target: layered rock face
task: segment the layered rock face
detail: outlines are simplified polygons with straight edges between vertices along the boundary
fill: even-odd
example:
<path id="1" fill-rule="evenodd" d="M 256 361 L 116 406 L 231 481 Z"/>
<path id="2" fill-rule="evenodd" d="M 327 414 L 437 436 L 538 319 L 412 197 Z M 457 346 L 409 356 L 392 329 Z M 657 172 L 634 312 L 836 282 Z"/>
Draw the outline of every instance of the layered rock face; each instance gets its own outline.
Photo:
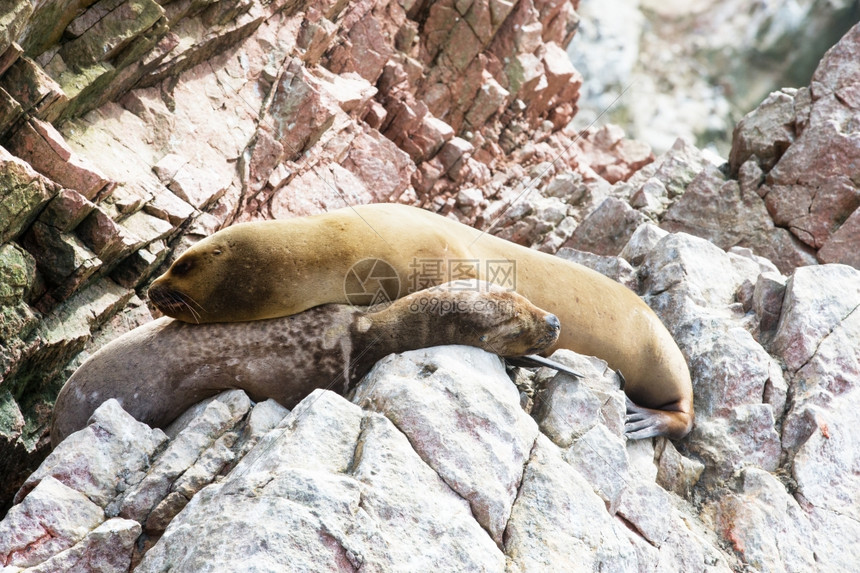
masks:
<path id="1" fill-rule="evenodd" d="M 0 8 L 0 376 L 0 469 L 3 500 L 17 502 L 0 525 L 0 562 L 12 570 L 201 570 L 331 565 L 344 569 L 565 570 L 573 561 L 591 570 L 853 570 L 856 528 L 856 441 L 852 434 L 858 370 L 856 312 L 860 282 L 856 268 L 857 109 L 857 27 L 823 59 L 810 88 L 776 92 L 738 126 L 730 161 L 723 167 L 683 140 L 659 157 L 612 125 L 576 134 L 565 127 L 575 112 L 582 79 L 563 54 L 577 23 L 576 3 L 555 1 L 390 2 L 100 1 L 11 3 Z M 349 399 L 318 391 L 292 411 L 233 392 L 202 406 L 165 433 L 136 424 L 111 401 L 28 477 L 47 452 L 45 430 L 58 388 L 87 352 L 152 317 L 141 297 L 162 265 L 199 238 L 236 221 L 302 215 L 369 201 L 401 201 L 434 210 L 507 238 L 596 268 L 642 294 L 667 324 L 691 364 L 698 426 L 677 448 L 666 441 L 625 443 L 622 434 L 624 403 L 616 375 L 599 362 L 563 352 L 556 356 L 588 374 L 586 382 L 518 371 L 519 393 L 494 357 L 471 349 L 423 351 L 382 362 Z M 261 548 L 240 565 L 236 548 Z"/>
<path id="2" fill-rule="evenodd" d="M 227 224 L 240 220 L 298 215 L 369 201 L 402 201 L 458 215 L 468 222 L 485 221 L 488 202 L 521 194 L 527 171 L 543 182 L 558 172 L 593 174 L 563 128 L 573 115 L 581 79 L 563 53 L 578 20 L 570 2 L 298 2 L 114 1 L 6 2 L 0 15 L 0 146 L 0 265 L 3 289 L 0 371 L 2 468 L 7 489 L 24 478 L 27 458 L 44 448 L 44 430 L 55 394 L 94 332 L 102 327 L 102 341 L 151 317 L 137 296 L 173 252 Z M 649 149 L 638 147 L 630 160 L 613 158 L 602 167 L 622 178 L 651 157 Z"/>

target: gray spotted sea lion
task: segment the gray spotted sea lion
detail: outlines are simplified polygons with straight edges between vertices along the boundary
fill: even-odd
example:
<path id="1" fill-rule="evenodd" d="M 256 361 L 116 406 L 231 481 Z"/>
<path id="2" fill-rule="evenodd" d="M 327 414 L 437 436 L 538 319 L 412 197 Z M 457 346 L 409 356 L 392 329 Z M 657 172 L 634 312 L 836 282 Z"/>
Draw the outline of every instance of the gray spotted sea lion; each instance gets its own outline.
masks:
<path id="1" fill-rule="evenodd" d="M 626 378 L 625 394 L 631 399 L 626 429 L 630 439 L 663 435 L 679 439 L 691 430 L 694 418 L 692 388 L 688 366 L 677 344 L 652 310 L 631 290 L 586 267 L 497 238 L 442 216 L 418 208 L 395 204 L 370 204 L 307 217 L 240 224 L 225 228 L 191 247 L 150 287 L 149 298 L 163 313 L 183 321 L 204 323 L 255 320 L 294 314 L 318 305 L 347 301 L 343 282 L 353 265 L 370 257 L 387 262 L 402 279 L 392 298 L 410 293 L 410 275 L 422 284 L 445 281 L 422 268 L 416 269 L 416 260 L 434 260 L 447 267 L 460 261 L 479 261 L 469 276 L 498 283 L 508 277 L 490 276 L 488 263 L 502 261 L 513 262 L 516 290 L 537 305 L 559 316 L 562 332 L 554 348 L 566 348 L 603 359 Z"/>
<path id="2" fill-rule="evenodd" d="M 271 398 L 290 409 L 315 388 L 327 388 L 344 393 L 380 359 L 391 353 L 444 344 L 460 344 L 476 346 L 503 356 L 520 356 L 540 351 L 554 344 L 560 330 L 559 320 L 514 292 L 508 292 L 495 285 L 473 281 L 469 284 L 447 285 L 414 293 L 372 313 L 349 305 L 327 304 L 292 316 L 258 321 L 194 325 L 164 317 L 146 324 L 110 342 L 87 359 L 64 384 L 55 403 L 50 440 L 54 447 L 71 433 L 84 427 L 91 414 L 104 401 L 113 397 L 137 420 L 163 428 L 194 404 L 227 389 L 241 388 L 254 400 Z"/>

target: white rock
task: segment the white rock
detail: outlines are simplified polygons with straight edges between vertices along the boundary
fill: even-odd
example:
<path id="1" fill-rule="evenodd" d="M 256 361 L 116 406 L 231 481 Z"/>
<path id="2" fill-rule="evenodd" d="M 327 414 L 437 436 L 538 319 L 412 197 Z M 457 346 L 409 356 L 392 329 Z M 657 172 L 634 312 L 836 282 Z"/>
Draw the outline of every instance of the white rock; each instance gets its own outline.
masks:
<path id="1" fill-rule="evenodd" d="M 759 571 L 766 572 L 801 572 L 819 570 L 815 554 L 821 548 L 815 548 L 809 536 L 810 524 L 803 510 L 780 482 L 770 474 L 757 468 L 747 468 L 742 475 L 743 479 L 740 493 L 723 496 L 715 505 L 716 524 L 733 543 L 735 550 L 743 554 L 745 563 Z"/>
<path id="2" fill-rule="evenodd" d="M 574 469 L 562 460 L 557 447 L 544 436 L 539 436 L 525 470 L 521 487 L 505 535 L 506 553 L 517 571 L 566 571 L 575 563 L 578 571 L 610 570 L 615 571 L 639 571 L 635 553 L 623 532 L 623 526 L 615 522 L 608 514 L 601 499 L 593 493 L 591 485 Z"/>
<path id="3" fill-rule="evenodd" d="M 250 409 L 250 401 L 242 391 L 236 390 L 220 395 L 208 404 L 203 412 L 189 423 L 175 438 L 152 466 L 145 478 L 129 490 L 118 505 L 118 515 L 145 523 L 149 514 L 166 495 L 176 479 L 195 463 L 202 454 L 226 431 L 232 428 Z"/>
<path id="4" fill-rule="evenodd" d="M 363 569 L 367 571 L 436 570 L 500 571 L 504 566 L 504 556 L 472 517 L 468 506 L 412 450 L 407 439 L 382 415 L 367 413 L 330 392 L 317 390 L 296 406 L 280 427 L 269 433 L 223 482 L 202 490 L 172 522 L 161 539 L 146 555 L 136 571 L 293 570 Z"/>
<path id="5" fill-rule="evenodd" d="M 154 453 L 168 438 L 161 430 L 152 429 L 136 420 L 124 411 L 115 399 L 110 399 L 96 409 L 85 428 L 67 437 L 42 463 L 39 467 L 25 482 L 16 496 L 16 501 L 20 501 L 34 486 L 47 476 L 53 476 L 71 488 L 82 493 L 99 506 L 104 507 L 120 492 L 136 484 L 148 469 Z"/>
<path id="6" fill-rule="evenodd" d="M 461 346 L 446 346 L 413 351 L 388 357 L 379 362 L 356 388 L 353 401 L 364 408 L 383 413 L 406 435 L 416 452 L 455 491 L 469 502 L 476 519 L 500 545 L 526 460 L 538 434 L 537 424 L 521 409 L 519 394 L 515 386 L 508 381 L 502 362 L 496 356 L 476 348 Z"/>
<path id="7" fill-rule="evenodd" d="M 13 506 L 0 524 L 0 562 L 9 566 L 27 567 L 37 565 L 63 550 L 73 546 L 104 520 L 104 511 L 84 495 L 68 487 L 50 476 L 46 476 L 39 483 L 18 505 Z"/>
<path id="8" fill-rule="evenodd" d="M 809 361 L 823 340 L 832 334 L 839 324 L 856 310 L 860 302 L 860 271 L 844 265 L 830 264 L 797 268 L 788 280 L 781 318 L 774 338 L 771 344 L 771 350 L 784 359 L 790 371 L 796 371 Z M 846 343 L 851 347 L 851 341 L 846 339 Z"/>
<path id="9" fill-rule="evenodd" d="M 67 573 L 88 573 L 96 571 L 100 573 L 125 573 L 129 571 L 135 543 L 141 532 L 141 525 L 135 521 L 118 518 L 114 518 L 106 521 L 87 534 L 85 538 L 72 547 L 55 555 L 37 566 L 24 570 L 28 573 L 54 573 L 60 571 Z"/>

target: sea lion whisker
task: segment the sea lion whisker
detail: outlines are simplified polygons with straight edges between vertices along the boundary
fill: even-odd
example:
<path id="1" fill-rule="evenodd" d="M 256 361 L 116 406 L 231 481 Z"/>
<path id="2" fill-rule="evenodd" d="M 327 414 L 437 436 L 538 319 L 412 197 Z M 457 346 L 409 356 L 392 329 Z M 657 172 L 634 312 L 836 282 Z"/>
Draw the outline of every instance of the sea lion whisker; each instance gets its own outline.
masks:
<path id="1" fill-rule="evenodd" d="M 203 307 L 196 303 L 190 296 L 181 294 L 182 302 L 186 308 L 191 314 L 197 324 L 201 324 L 200 323 L 201 314 L 194 307 L 191 303 L 195 305 L 202 311 L 204 310 Z"/>
<path id="2" fill-rule="evenodd" d="M 189 295 L 185 293 L 180 293 L 184 300 L 188 306 L 189 310 L 191 310 L 191 305 L 196 306 L 199 311 L 205 311 L 204 307 L 197 302 L 194 298 Z"/>
<path id="3" fill-rule="evenodd" d="M 170 302 L 168 304 L 171 306 L 177 306 L 186 310 L 191 314 L 196 324 L 200 324 L 201 314 L 195 309 L 191 303 L 192 302 L 202 310 L 202 307 L 193 300 L 193 298 L 179 291 L 168 291 L 167 296 Z"/>

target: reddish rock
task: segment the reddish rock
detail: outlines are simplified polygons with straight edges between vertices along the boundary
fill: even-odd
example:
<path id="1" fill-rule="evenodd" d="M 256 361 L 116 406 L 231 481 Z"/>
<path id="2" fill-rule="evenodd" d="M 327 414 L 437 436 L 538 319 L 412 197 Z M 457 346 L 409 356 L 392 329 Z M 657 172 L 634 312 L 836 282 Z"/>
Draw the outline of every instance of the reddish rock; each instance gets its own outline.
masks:
<path id="1" fill-rule="evenodd" d="M 709 240 L 724 250 L 737 246 L 750 248 L 754 253 L 772 260 L 782 272 L 788 272 L 797 266 L 814 263 L 814 256 L 784 229 L 775 227 L 761 198 L 754 190 L 741 187 L 737 181 L 727 180 L 714 166 L 707 166 L 687 187 L 686 192 L 668 209 L 659 226 L 669 232 L 684 232 Z"/>
<path id="2" fill-rule="evenodd" d="M 821 248 L 845 219 L 845 214 L 854 212 L 860 204 L 860 191 L 846 175 L 830 177 L 814 187 L 802 185 L 780 185 L 764 186 L 765 202 L 775 225 L 787 228 L 804 243 L 816 249 Z"/>
<path id="3" fill-rule="evenodd" d="M 336 112 L 337 104 L 321 92 L 320 82 L 311 75 L 298 59 L 293 59 L 286 65 L 269 108 L 261 121 L 273 130 L 273 136 L 285 150 L 285 158 L 295 160 L 304 151 L 318 141 L 320 137 L 332 124 Z"/>
<path id="4" fill-rule="evenodd" d="M 25 112 L 30 113 L 38 118 L 48 122 L 56 120 L 68 104 L 68 98 L 58 84 L 41 69 L 39 65 L 29 58 L 25 56 L 17 59 L 0 78 L 0 87 L 19 103 Z"/>
<path id="5" fill-rule="evenodd" d="M 572 4 L 564 0 L 551 0 L 547 2 L 536 2 L 543 28 L 542 36 L 545 42 L 553 41 L 563 46 L 568 45 L 578 28 L 580 19 Z"/>
<path id="6" fill-rule="evenodd" d="M 287 185 L 274 194 L 271 200 L 270 207 L 272 218 L 278 219 L 315 214 L 356 204 L 360 204 L 373 202 L 373 195 L 365 189 L 349 189 L 347 195 L 343 193 L 336 183 L 330 167 L 320 167 L 308 171 L 296 177 Z"/>
<path id="7" fill-rule="evenodd" d="M 548 85 L 548 90 L 553 96 L 560 93 L 567 88 L 570 81 L 577 73 L 564 49 L 554 42 L 550 42 L 543 45 L 541 52 L 541 59 L 546 73 L 546 77 Z"/>
<path id="8" fill-rule="evenodd" d="M 458 18 L 453 23 L 452 30 L 443 47 L 441 56 L 444 67 L 448 68 L 453 72 L 460 72 L 466 69 L 484 48 L 486 43 L 476 35 L 475 30 L 466 19 Z M 472 4 L 482 4 L 479 0 Z"/>
<path id="9" fill-rule="evenodd" d="M 302 58 L 307 65 L 314 65 L 318 63 L 323 54 L 329 47 L 338 30 L 338 26 L 330 20 L 322 16 L 317 12 L 313 15 L 314 10 L 312 8 L 308 10 L 308 17 L 303 20 L 301 30 L 296 39 L 297 47 L 304 51 Z"/>
<path id="10" fill-rule="evenodd" d="M 786 228 L 800 241 L 812 249 L 822 249 L 829 244 L 823 254 L 818 253 L 818 259 L 826 262 L 857 261 L 845 244 L 857 241 L 853 225 L 848 225 L 860 204 L 857 175 L 860 171 L 860 140 L 856 133 L 857 114 L 860 109 L 860 90 L 857 86 L 858 58 L 860 51 L 860 27 L 855 26 L 827 53 L 819 64 L 809 88 L 776 92 L 742 120 L 735 131 L 730 162 L 732 172 L 743 178 L 741 168 L 753 157 L 767 175 L 764 184 L 757 187 L 757 192 L 765 198 L 767 209 L 775 225 Z M 783 248 L 780 269 L 787 272 L 786 264 L 802 263 L 793 256 L 785 257 L 787 249 Z M 811 262 L 807 252 L 800 259 Z M 796 254 L 803 250 L 794 248 Z"/>
<path id="11" fill-rule="evenodd" d="M 787 90 L 773 92 L 753 111 L 744 116 L 734 129 L 729 163 L 732 173 L 736 175 L 743 164 L 754 155 L 762 169 L 769 170 L 775 165 L 785 151 L 795 140 L 796 121 L 794 93 Z"/>
<path id="12" fill-rule="evenodd" d="M 509 87 L 508 88 L 512 95 L 528 102 L 534 97 L 536 92 L 544 90 L 548 85 L 545 78 L 543 65 L 538 57 L 530 53 L 524 53 L 515 55 L 510 65 L 506 68 Z"/>
<path id="13" fill-rule="evenodd" d="M 817 254 L 818 260 L 822 263 L 840 263 L 850 265 L 860 270 L 860 232 L 860 209 L 855 209 L 849 218 L 831 235 L 827 241 L 819 250 Z"/>
<path id="14" fill-rule="evenodd" d="M 39 220 L 63 232 L 68 232 L 74 229 L 96 206 L 75 190 L 62 189 L 46 207 L 39 216 Z"/>
<path id="15" fill-rule="evenodd" d="M 173 177 L 189 162 L 186 158 L 180 155 L 171 153 L 165 155 L 152 167 L 153 171 L 158 177 L 161 182 L 167 185 L 173 180 Z"/>
<path id="16" fill-rule="evenodd" d="M 321 81 L 319 87 L 326 92 L 331 99 L 335 101 L 344 112 L 358 116 L 362 116 L 367 108 L 372 97 L 377 94 L 378 90 L 366 80 L 354 72 L 347 72 L 340 74 L 334 74 L 321 67 L 317 72 L 317 76 Z"/>
<path id="17" fill-rule="evenodd" d="M 439 179 L 444 176 L 445 172 L 437 156 L 431 160 L 421 163 L 412 178 L 412 185 L 419 194 L 423 195 L 428 194 Z"/>
<path id="18" fill-rule="evenodd" d="M 639 225 L 647 220 L 645 216 L 632 208 L 625 202 L 610 196 L 578 226 L 569 240 L 561 246 L 602 255 L 615 256 L 619 254 Z"/>
<path id="19" fill-rule="evenodd" d="M 585 131 L 582 137 L 576 140 L 577 146 L 581 149 L 584 161 L 599 175 L 611 183 L 627 180 L 631 175 L 646 165 L 654 161 L 654 156 L 647 144 L 633 140 L 625 139 L 623 129 L 615 125 L 610 124 L 597 129 L 591 128 Z"/>
<path id="20" fill-rule="evenodd" d="M 251 191 L 256 192 L 264 187 L 275 168 L 280 164 L 284 157 L 284 148 L 273 136 L 270 130 L 265 125 L 261 125 L 257 132 L 251 152 L 251 156 L 248 164 L 249 186 Z"/>
<path id="21" fill-rule="evenodd" d="M 455 137 L 449 141 L 442 147 L 437 155 L 443 171 L 448 172 L 457 168 L 460 162 L 474 151 L 474 147 L 468 142 L 459 137 Z"/>
<path id="22" fill-rule="evenodd" d="M 424 126 L 424 118 L 428 116 L 428 107 L 422 102 L 416 102 L 410 93 L 398 93 L 386 102 L 387 120 L 383 133 L 416 161 L 424 157 L 426 152 L 432 149 L 436 142 L 432 139 L 445 139 L 440 126 L 431 124 Z M 413 134 L 424 130 L 418 137 L 417 141 L 413 139 Z M 438 134 L 433 134 L 433 130 L 439 130 Z"/>
<path id="23" fill-rule="evenodd" d="M 453 138 L 455 134 L 451 126 L 427 113 L 422 120 L 418 128 L 410 136 L 410 138 L 420 151 L 420 156 L 416 160 L 432 158 L 438 152 L 442 145 Z"/>
<path id="24" fill-rule="evenodd" d="M 856 120 L 856 112 L 846 107 L 833 95 L 816 96 L 817 91 L 813 90 L 813 102 L 808 124 L 770 172 L 769 182 L 788 185 L 793 184 L 816 185 L 833 176 L 843 175 L 851 177 L 860 171 L 860 139 L 854 133 L 852 126 Z"/>
<path id="25" fill-rule="evenodd" d="M 335 73 L 350 72 L 355 72 L 372 84 L 375 84 L 392 52 L 391 46 L 393 38 L 386 37 L 381 24 L 374 16 L 370 15 L 357 21 L 354 26 L 350 28 L 348 34 L 334 48 L 328 60 L 328 68 Z"/>
<path id="26" fill-rule="evenodd" d="M 4 148 L 0 146 L 0 243 L 4 243 L 20 235 L 40 213 L 43 208 L 60 190 L 59 186 L 36 172 L 29 164 L 7 152 Z"/>
<path id="27" fill-rule="evenodd" d="M 844 101 L 847 101 L 840 96 L 847 93 L 854 93 L 860 76 L 860 26 L 855 25 L 846 33 L 840 41 L 828 50 L 816 69 L 812 78 L 812 83 L 820 83 L 825 85 Z M 860 109 L 856 106 L 851 106 L 855 109 Z"/>
<path id="28" fill-rule="evenodd" d="M 485 70 L 482 73 L 482 83 L 471 106 L 466 113 L 465 119 L 468 125 L 472 128 L 479 128 L 494 114 L 500 112 L 504 105 L 507 103 L 510 93 L 500 85 L 490 73 Z"/>
<path id="29" fill-rule="evenodd" d="M 455 23 L 462 17 L 455 8 L 452 0 L 444 0 L 438 2 L 434 2 L 430 5 L 424 25 L 424 40 L 422 44 L 422 59 L 425 64 L 431 64 L 436 58 L 439 52 L 444 49 Z"/>
<path id="30" fill-rule="evenodd" d="M 221 179 L 211 171 L 193 166 L 187 162 L 174 173 L 168 186 L 178 197 L 194 207 L 202 210 L 214 203 L 223 196 L 230 182 Z"/>
<path id="31" fill-rule="evenodd" d="M 384 106 L 378 102 L 374 101 L 370 101 L 367 109 L 362 119 L 372 128 L 379 129 L 385 121 L 388 113 Z"/>
<path id="32" fill-rule="evenodd" d="M 63 137 L 51 124 L 36 119 L 32 119 L 13 134 L 8 143 L 10 151 L 22 158 L 43 174 L 67 188 L 76 190 L 87 199 L 91 200 L 110 183 L 109 179 L 87 160 L 74 153 L 68 146 Z"/>
<path id="33" fill-rule="evenodd" d="M 126 256 L 142 244 L 141 239 L 135 236 L 122 226 L 113 221 L 103 210 L 96 208 L 75 230 L 77 236 L 104 262 L 109 264 Z"/>
<path id="34" fill-rule="evenodd" d="M 347 155 L 341 164 L 345 169 L 357 177 L 370 193 L 372 202 L 393 201 L 409 187 L 415 167 L 408 155 L 396 147 L 390 140 L 373 130 L 368 130 L 358 135 L 352 142 Z"/>

